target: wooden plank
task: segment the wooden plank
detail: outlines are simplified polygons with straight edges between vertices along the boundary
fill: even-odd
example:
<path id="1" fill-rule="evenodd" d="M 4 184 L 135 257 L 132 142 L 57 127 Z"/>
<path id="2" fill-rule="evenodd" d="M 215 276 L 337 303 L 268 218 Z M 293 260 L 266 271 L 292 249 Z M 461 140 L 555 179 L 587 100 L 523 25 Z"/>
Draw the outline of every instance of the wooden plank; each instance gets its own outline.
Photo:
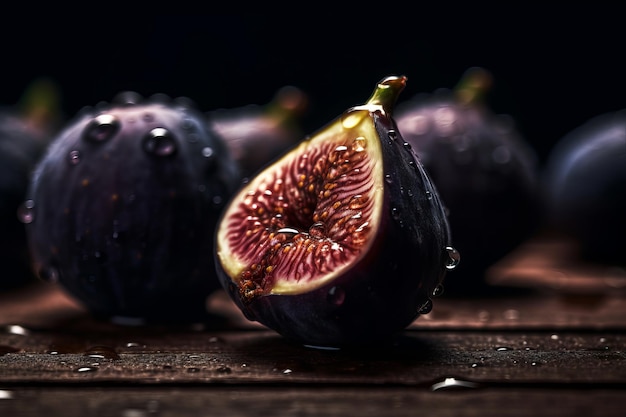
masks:
<path id="1" fill-rule="evenodd" d="M 544 416 L 561 417 L 584 416 L 620 417 L 624 415 L 624 390 L 588 387 L 578 389 L 534 387 L 504 389 L 496 387 L 447 391 L 432 391 L 430 387 L 411 388 L 393 387 L 321 387 L 315 388 L 287 386 L 273 387 L 186 387 L 64 387 L 22 388 L 0 391 L 0 416 L 36 417 L 47 416 L 80 417 L 91 416 L 105 417 L 198 416 L 224 417 L 267 416 L 279 417 L 292 416 L 357 416 L 364 417 L 434 415 L 442 417 L 479 416 L 483 417 L 530 416 Z"/>

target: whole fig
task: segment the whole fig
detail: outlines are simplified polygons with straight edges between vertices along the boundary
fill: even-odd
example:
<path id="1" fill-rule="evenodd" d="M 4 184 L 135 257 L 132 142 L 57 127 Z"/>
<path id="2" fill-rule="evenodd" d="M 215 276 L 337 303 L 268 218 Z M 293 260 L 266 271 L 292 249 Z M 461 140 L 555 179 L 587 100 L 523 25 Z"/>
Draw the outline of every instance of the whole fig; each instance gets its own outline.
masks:
<path id="1" fill-rule="evenodd" d="M 405 76 L 391 76 L 380 81 L 367 103 L 350 109 L 316 133 L 306 138 L 256 175 L 234 196 L 223 213 L 216 234 L 216 256 L 218 272 L 223 286 L 248 319 L 260 322 L 291 340 L 310 346 L 339 348 L 345 346 L 384 343 L 433 307 L 431 298 L 444 278 L 448 268 L 454 268 L 459 254 L 451 247 L 450 234 L 445 212 L 436 190 L 415 154 L 399 133 L 391 114 L 392 107 L 406 83 Z"/>
<path id="2" fill-rule="evenodd" d="M 559 140 L 549 154 L 546 164 L 544 175 L 545 186 L 544 193 L 548 214 L 548 225 L 550 230 L 573 241 L 582 260 L 605 264 L 626 265 L 626 242 L 623 238 L 626 234 L 626 198 L 626 109 L 599 114 L 573 129 Z"/>
<path id="3" fill-rule="evenodd" d="M 123 92 L 110 103 L 102 103 L 94 108 L 86 108 L 59 133 L 38 165 L 32 179 L 26 203 L 25 219 L 35 269 L 41 278 L 58 282 L 97 316 L 148 321 L 188 321 L 204 319 L 206 296 L 219 286 L 212 257 L 205 254 L 213 252 L 213 233 L 220 211 L 240 182 L 237 167 L 221 140 L 209 128 L 204 115 L 191 100 L 180 98 L 174 100 L 162 94 L 146 99 L 134 92 Z"/>
<path id="4" fill-rule="evenodd" d="M 36 277 L 31 268 L 25 226 L 19 219 L 19 209 L 26 197 L 30 176 L 58 128 L 61 120 L 60 107 L 60 94 L 55 83 L 47 79 L 37 79 L 32 81 L 22 95 L 19 102 L 0 109 L 0 225 L 2 232 L 0 236 L 0 263 L 4 269 L 0 279 L 0 290 L 8 290 L 37 282 Z"/>
<path id="5" fill-rule="evenodd" d="M 536 152 L 516 129 L 510 116 L 496 114 L 486 106 L 483 98 L 493 82 L 493 76 L 483 68 L 476 67 L 468 69 L 455 89 L 440 89 L 432 94 L 418 94 L 397 106 L 396 119 L 399 130 L 415 150 L 435 184 L 448 211 L 450 225 L 458 251 L 463 254 L 463 262 L 446 281 L 446 295 L 466 295 L 470 293 L 484 293 L 495 289 L 487 285 L 486 275 L 490 267 L 535 233 L 541 221 L 542 212 L 539 188 L 539 167 Z"/>
<path id="6" fill-rule="evenodd" d="M 279 89 L 271 101 L 263 105 L 251 104 L 237 108 L 222 108 L 206 113 L 213 130 L 221 136 L 235 160 L 239 165 L 243 176 L 250 177 L 263 167 L 300 141 L 304 135 L 297 119 L 303 114 L 307 106 L 307 97 L 301 89 L 293 86 L 286 86 Z"/>

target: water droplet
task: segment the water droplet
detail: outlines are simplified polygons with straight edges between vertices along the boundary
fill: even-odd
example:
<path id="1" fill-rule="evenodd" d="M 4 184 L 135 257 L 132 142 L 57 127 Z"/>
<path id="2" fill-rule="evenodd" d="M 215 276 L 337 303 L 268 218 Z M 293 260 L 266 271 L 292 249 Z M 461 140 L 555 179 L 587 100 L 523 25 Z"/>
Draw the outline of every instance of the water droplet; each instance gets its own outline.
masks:
<path id="1" fill-rule="evenodd" d="M 8 390 L 0 389 L 0 400 L 9 400 L 14 398 L 14 395 L 12 391 Z"/>
<path id="2" fill-rule="evenodd" d="M 89 122 L 83 133 L 83 139 L 94 142 L 103 142 L 113 137 L 120 129 L 121 125 L 118 119 L 111 115 L 105 114 L 101 114 Z"/>
<path id="3" fill-rule="evenodd" d="M 426 196 L 428 200 L 432 200 L 433 198 L 433 196 L 431 192 L 427 190 L 428 191 L 425 191 Z"/>
<path id="4" fill-rule="evenodd" d="M 518 320 L 520 316 L 520 312 L 518 310 L 512 309 L 508 309 L 504 311 L 503 315 L 506 320 Z"/>
<path id="5" fill-rule="evenodd" d="M 444 292 L 444 288 L 443 284 L 438 284 L 433 291 L 432 294 L 435 297 L 441 296 Z"/>
<path id="6" fill-rule="evenodd" d="M 462 380 L 455 378 L 450 377 L 443 379 L 445 380 L 436 383 L 431 386 L 431 391 L 436 391 L 457 388 L 478 388 L 479 384 L 470 381 Z"/>
<path id="7" fill-rule="evenodd" d="M 385 182 L 389 183 L 387 184 L 392 184 L 393 182 L 392 178 L 390 174 L 386 174 L 385 177 Z"/>
<path id="8" fill-rule="evenodd" d="M 412 149 L 412 145 L 408 142 L 404 142 L 403 145 L 405 149 L 410 150 Z"/>
<path id="9" fill-rule="evenodd" d="M 394 130 L 389 130 L 388 135 L 388 136 L 390 140 L 395 141 L 397 138 L 397 132 Z"/>
<path id="10" fill-rule="evenodd" d="M 203 157 L 208 158 L 212 157 L 214 153 L 213 149 L 210 147 L 205 147 L 202 149 L 202 153 Z"/>
<path id="11" fill-rule="evenodd" d="M 323 223 L 314 223 L 309 229 L 309 234 L 313 237 L 319 238 L 323 238 L 325 234 L 325 227 Z"/>
<path id="12" fill-rule="evenodd" d="M 455 269 L 458 265 L 460 261 L 460 254 L 457 250 L 450 246 L 449 246 L 445 248 L 448 254 L 448 258 L 445 265 L 446 269 L 451 270 Z"/>
<path id="13" fill-rule="evenodd" d="M 431 312 L 433 307 L 433 303 L 431 299 L 427 299 L 418 309 L 418 313 L 422 315 L 425 315 Z"/>
<path id="14" fill-rule="evenodd" d="M 285 369 L 283 372 L 283 374 L 291 374 L 293 371 L 290 369 Z"/>
<path id="15" fill-rule="evenodd" d="M 7 325 L 3 327 L 3 333 L 7 333 L 8 334 L 26 336 L 30 334 L 30 331 L 26 328 L 20 325 Z"/>
<path id="16" fill-rule="evenodd" d="M 144 150 L 148 153 L 161 157 L 170 156 L 176 153 L 177 150 L 175 138 L 167 129 L 161 128 L 154 128 L 146 136 L 143 143 Z"/>
<path id="17" fill-rule="evenodd" d="M 91 358 L 102 359 L 111 359 L 115 360 L 120 359 L 119 355 L 113 348 L 106 346 L 94 346 L 89 348 L 85 351 L 85 355 Z"/>
<path id="18" fill-rule="evenodd" d="M 38 271 L 38 275 L 40 279 L 47 282 L 54 283 L 58 283 L 60 278 L 58 269 L 52 266 L 48 266 L 43 268 Z"/>
<path id="19" fill-rule="evenodd" d="M 509 351 L 514 350 L 510 347 L 504 346 L 500 346 L 495 349 L 497 351 Z"/>
<path id="20" fill-rule="evenodd" d="M 77 371 L 75 372 L 82 373 L 94 372 L 98 370 L 98 368 L 91 366 L 87 366 L 89 367 L 81 367 L 75 370 Z"/>
<path id="21" fill-rule="evenodd" d="M 328 295 L 328 299 L 330 303 L 338 306 L 343 304 L 345 300 L 346 296 L 345 290 L 342 288 L 338 286 L 334 286 L 329 290 Z"/>
<path id="22" fill-rule="evenodd" d="M 19 206 L 17 212 L 17 216 L 19 221 L 25 224 L 31 224 L 34 220 L 34 207 L 35 205 L 33 200 L 26 200 Z"/>
<path id="23" fill-rule="evenodd" d="M 278 233 L 290 234 L 294 235 L 300 233 L 297 229 L 292 228 L 288 227 L 284 227 L 284 228 L 279 229 L 275 232 Z"/>
<path id="24" fill-rule="evenodd" d="M 557 334 L 553 334 L 550 336 L 551 340 L 559 340 L 559 336 Z"/>
<path id="25" fill-rule="evenodd" d="M 77 150 L 71 150 L 68 156 L 68 160 L 71 166 L 72 165 L 76 165 L 80 163 L 80 152 Z"/>

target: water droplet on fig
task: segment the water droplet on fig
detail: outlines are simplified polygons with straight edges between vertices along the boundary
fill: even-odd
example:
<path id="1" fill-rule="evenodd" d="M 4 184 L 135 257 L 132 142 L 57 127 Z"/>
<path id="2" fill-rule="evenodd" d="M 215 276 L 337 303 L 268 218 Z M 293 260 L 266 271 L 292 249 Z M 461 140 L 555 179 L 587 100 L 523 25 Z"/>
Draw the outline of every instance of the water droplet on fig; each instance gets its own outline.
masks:
<path id="1" fill-rule="evenodd" d="M 393 181 L 390 174 L 386 174 L 385 177 L 385 182 L 389 183 L 387 184 L 392 184 L 393 182 Z"/>
<path id="2" fill-rule="evenodd" d="M 298 234 L 299 232 L 297 229 L 286 227 L 279 229 L 276 233 L 290 234 L 293 235 Z"/>
<path id="3" fill-rule="evenodd" d="M 429 191 L 427 191 L 425 192 L 428 200 L 432 200 L 433 198 L 433 196 L 431 192 Z"/>
<path id="4" fill-rule="evenodd" d="M 344 289 L 338 286 L 334 286 L 329 290 L 328 295 L 328 299 L 330 303 L 339 306 L 343 304 L 345 300 L 346 294 Z"/>
<path id="5" fill-rule="evenodd" d="M 175 154 L 177 149 L 175 140 L 172 134 L 167 129 L 161 128 L 154 128 L 145 137 L 143 145 L 146 152 L 161 157 L 169 156 Z"/>
<path id="6" fill-rule="evenodd" d="M 202 155 L 206 158 L 210 158 L 214 153 L 213 149 L 210 147 L 204 147 L 202 150 Z"/>
<path id="7" fill-rule="evenodd" d="M 73 150 L 71 151 L 70 152 L 68 158 L 69 163 L 72 165 L 76 165 L 80 163 L 80 152 L 77 150 Z"/>
<path id="8" fill-rule="evenodd" d="M 309 229 L 309 233 L 312 237 L 319 238 L 323 238 L 325 233 L 325 228 L 323 223 L 314 223 Z"/>
<path id="9" fill-rule="evenodd" d="M 424 315 L 425 315 L 431 312 L 433 307 L 433 303 L 431 299 L 427 299 L 419 308 L 418 310 L 419 314 Z"/>
<path id="10" fill-rule="evenodd" d="M 111 115 L 105 114 L 101 114 L 95 118 L 88 124 L 83 133 L 83 139 L 94 142 L 102 142 L 110 139 L 120 130 L 121 125 L 118 119 Z"/>
<path id="11" fill-rule="evenodd" d="M 18 220 L 25 224 L 29 224 L 33 222 L 34 218 L 34 200 L 27 200 L 21 204 L 18 208 L 17 213 Z"/>
<path id="12" fill-rule="evenodd" d="M 89 367 L 81 367 L 75 370 L 79 373 L 84 373 L 93 372 L 98 370 L 98 368 L 91 366 L 87 366 Z"/>
<path id="13" fill-rule="evenodd" d="M 43 280 L 51 283 L 55 283 L 59 282 L 59 274 L 58 269 L 52 266 L 42 268 L 38 273 L 39 278 Z"/>
<path id="14" fill-rule="evenodd" d="M 467 389 L 468 388 L 478 388 L 479 386 L 478 384 L 470 381 L 461 380 L 456 378 L 449 377 L 440 382 L 435 383 L 431 386 L 431 390 L 434 391 L 444 390 L 456 388 L 456 389 L 463 388 Z"/>
<path id="15" fill-rule="evenodd" d="M 443 284 L 439 284 L 433 291 L 432 295 L 435 297 L 441 296 L 444 292 L 444 288 Z"/>
<path id="16" fill-rule="evenodd" d="M 455 269 L 459 263 L 460 261 L 460 253 L 454 248 L 450 246 L 449 245 L 446 249 L 446 250 L 448 254 L 448 258 L 445 265 L 446 269 L 451 270 Z"/>
<path id="17" fill-rule="evenodd" d="M 389 130 L 388 135 L 388 136 L 390 140 L 395 141 L 397 138 L 397 132 L 394 130 Z"/>

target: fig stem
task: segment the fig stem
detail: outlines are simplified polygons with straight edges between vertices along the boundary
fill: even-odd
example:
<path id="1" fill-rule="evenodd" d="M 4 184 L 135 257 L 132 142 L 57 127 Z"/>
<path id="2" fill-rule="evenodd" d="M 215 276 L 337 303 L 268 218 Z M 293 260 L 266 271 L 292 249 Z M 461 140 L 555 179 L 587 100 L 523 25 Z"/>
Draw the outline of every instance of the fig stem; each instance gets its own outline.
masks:
<path id="1" fill-rule="evenodd" d="M 378 106 L 382 107 L 385 113 L 390 114 L 393 106 L 397 100 L 400 94 L 405 88 L 407 80 L 407 76 L 388 76 L 380 81 L 377 85 L 376 88 L 366 104 L 369 105 Z"/>
<path id="2" fill-rule="evenodd" d="M 493 83 L 493 78 L 490 72 L 483 68 L 479 67 L 472 67 L 465 71 L 465 72 L 458 83 L 454 88 L 454 92 L 460 102 L 466 105 L 473 104 L 478 104 L 482 102 L 486 94 L 490 89 Z"/>

